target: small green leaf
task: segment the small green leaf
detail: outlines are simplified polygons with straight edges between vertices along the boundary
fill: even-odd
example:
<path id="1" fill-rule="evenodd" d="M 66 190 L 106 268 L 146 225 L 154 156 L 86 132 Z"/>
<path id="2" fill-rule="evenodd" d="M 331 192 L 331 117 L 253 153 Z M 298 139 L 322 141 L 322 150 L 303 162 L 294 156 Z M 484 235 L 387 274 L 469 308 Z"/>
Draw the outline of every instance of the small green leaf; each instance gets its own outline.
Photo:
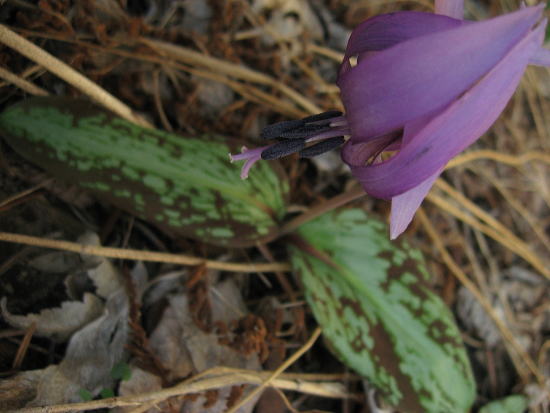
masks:
<path id="1" fill-rule="evenodd" d="M 336 354 L 350 367 L 369 380 L 372 385 L 378 388 L 388 403 L 407 413 L 461 413 L 469 411 L 475 397 L 475 386 L 467 356 L 451 313 L 442 301 L 430 288 L 428 275 L 420 252 L 412 248 L 405 242 L 390 242 L 387 225 L 356 208 L 339 212 L 332 212 L 302 226 L 298 229 L 299 239 L 289 248 L 293 268 L 300 276 L 304 286 L 306 297 L 323 332 Z"/>
<path id="2" fill-rule="evenodd" d="M 95 193 L 97 197 L 152 223 L 172 234 L 181 235 L 224 246 L 250 246 L 272 235 L 286 211 L 285 206 L 289 185 L 275 162 L 260 162 L 248 179 L 242 180 L 239 174 L 239 168 L 229 162 L 229 152 L 238 153 L 243 143 L 219 136 L 189 137 L 143 128 L 119 118 L 87 101 L 60 97 L 45 97 L 25 100 L 0 113 L 0 132 L 15 151 L 59 179 L 76 184 Z"/>
<path id="3" fill-rule="evenodd" d="M 100 393 L 101 398 L 105 399 L 106 398 L 110 398 L 115 396 L 114 391 L 111 389 L 109 389 L 105 388 L 101 390 Z"/>
<path id="4" fill-rule="evenodd" d="M 78 393 L 80 397 L 83 401 L 89 401 L 93 400 L 93 396 L 92 393 L 85 389 L 80 389 L 78 392 Z"/>
<path id="5" fill-rule="evenodd" d="M 526 397 L 521 395 L 512 395 L 505 398 L 491 402 L 482 407 L 479 411 L 479 413 L 523 413 L 527 409 L 528 405 Z"/>
<path id="6" fill-rule="evenodd" d="M 126 363 L 122 362 L 118 362 L 120 363 L 115 364 L 110 373 L 112 378 L 116 380 L 128 381 L 131 377 L 131 370 L 130 366 Z"/>

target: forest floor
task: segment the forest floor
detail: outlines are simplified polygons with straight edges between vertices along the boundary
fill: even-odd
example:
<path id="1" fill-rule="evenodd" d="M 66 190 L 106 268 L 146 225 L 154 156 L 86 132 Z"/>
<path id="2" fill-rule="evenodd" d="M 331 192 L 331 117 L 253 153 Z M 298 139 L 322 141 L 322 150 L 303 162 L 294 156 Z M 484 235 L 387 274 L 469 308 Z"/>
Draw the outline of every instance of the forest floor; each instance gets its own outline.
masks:
<path id="1" fill-rule="evenodd" d="M 290 273 L 231 273 L 202 265 L 190 266 L 136 260 L 114 260 L 20 243 L 0 242 L 0 410 L 52 404 L 56 412 L 115 408 L 124 411 L 227 411 L 250 389 L 245 384 L 259 384 L 286 361 L 288 368 L 274 377 L 270 387 L 243 410 L 270 413 L 290 411 L 384 412 L 368 399 L 361 378 L 334 357 L 324 339 L 315 340 L 317 324 L 305 300 L 299 281 Z M 189 0 L 185 1 L 139 0 L 9 0 L 0 2 L 0 23 L 71 67 L 93 83 L 87 86 L 58 65 L 49 66 L 42 55 L 7 46 L 0 35 L 0 100 L 1 110 L 32 95 L 98 96 L 103 89 L 124 103 L 136 121 L 182 135 L 220 134 L 255 141 L 266 124 L 342 108 L 336 77 L 350 31 L 370 16 L 401 10 L 433 11 L 429 0 Z M 432 190 L 404 237 L 423 252 L 436 290 L 455 315 L 472 364 L 477 386 L 476 408 L 512 394 L 525 394 L 531 413 L 550 413 L 550 75 L 546 69 L 530 67 L 498 123 L 466 152 L 453 160 Z M 0 140 L 0 231 L 114 247 L 187 254 L 216 261 L 248 261 L 263 254 L 263 262 L 288 260 L 277 242 L 257 249 L 224 249 L 196 241 L 169 238 L 149 224 L 93 198 L 87 193 L 57 181 L 23 160 Z M 290 209 L 297 214 L 351 189 L 356 182 L 338 156 L 334 153 L 309 161 L 290 156 L 281 161 L 291 184 Z M 60 380 L 56 365 L 76 372 L 82 365 L 93 366 L 87 373 L 91 378 L 105 373 L 110 351 L 125 351 L 127 361 L 116 365 L 100 395 L 79 389 L 80 405 L 69 407 L 65 390 L 73 384 Z M 481 20 L 517 9 L 519 1 L 467 1 L 467 19 Z M 124 290 L 131 307 L 107 300 L 108 293 L 90 287 L 91 278 L 108 290 L 121 273 L 123 279 L 143 279 L 146 296 L 127 284 Z M 108 301 L 112 318 L 93 331 L 94 337 L 80 337 L 80 356 L 65 360 L 68 339 L 104 311 Z M 389 203 L 366 196 L 353 203 L 385 221 L 389 214 Z M 113 334 L 101 355 L 94 348 L 100 336 Z M 201 373 L 221 362 L 228 367 L 202 380 Z M 151 391 L 156 395 L 144 401 L 138 396 Z M 241 317 L 227 315 L 237 306 Z M 47 394 L 40 388 L 49 382 Z"/>

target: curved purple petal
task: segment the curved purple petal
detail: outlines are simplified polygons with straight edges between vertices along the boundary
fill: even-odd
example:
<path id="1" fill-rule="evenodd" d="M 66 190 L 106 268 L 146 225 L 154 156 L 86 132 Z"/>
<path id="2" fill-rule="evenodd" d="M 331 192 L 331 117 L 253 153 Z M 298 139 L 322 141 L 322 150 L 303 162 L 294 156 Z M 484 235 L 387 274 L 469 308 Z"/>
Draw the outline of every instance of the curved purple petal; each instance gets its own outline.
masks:
<path id="1" fill-rule="evenodd" d="M 412 220 L 416 211 L 431 188 L 433 184 L 442 172 L 443 168 L 441 168 L 434 174 L 417 186 L 399 195 L 392 198 L 390 220 L 390 239 L 395 239 L 406 229 Z"/>
<path id="2" fill-rule="evenodd" d="M 435 0 L 435 13 L 442 15 L 448 16 L 457 19 L 462 19 L 464 14 L 464 0 Z"/>
<path id="3" fill-rule="evenodd" d="M 385 199 L 393 198 L 415 187 L 433 175 L 453 157 L 480 137 L 492 124 L 497 118 L 514 92 L 531 57 L 543 41 L 545 25 L 541 24 L 533 31 L 526 36 L 488 73 L 473 87 L 432 120 L 412 137 L 402 140 L 407 142 L 394 157 L 382 163 L 370 166 L 351 166 L 353 174 L 361 182 L 367 193 Z"/>
<path id="4" fill-rule="evenodd" d="M 430 34 L 441 31 L 458 27 L 464 23 L 463 21 L 431 13 L 408 11 L 398 12 L 380 15 L 370 18 L 355 28 L 352 33 L 348 42 L 342 66 L 340 70 L 344 72 L 351 68 L 348 59 L 354 56 L 362 54 L 366 52 L 379 51 L 413 38 Z"/>
<path id="5" fill-rule="evenodd" d="M 367 20 L 355 28 L 350 37 L 346 50 L 346 55 L 351 56 L 359 54 L 368 51 L 379 51 L 410 39 L 458 27 L 465 22 L 445 16 L 430 13 L 411 11 L 402 11 L 386 14 L 378 15 Z"/>
<path id="6" fill-rule="evenodd" d="M 550 67 L 550 50 L 548 50 L 542 47 L 538 48 L 540 49 L 537 49 L 531 58 L 530 57 L 529 63 L 535 65 L 547 67 Z"/>
<path id="7" fill-rule="evenodd" d="M 463 93 L 501 60 L 529 31 L 541 15 L 542 9 L 538 6 L 528 8 L 483 22 L 474 23 L 407 40 L 364 59 L 356 66 L 339 77 L 338 81 L 352 134 L 354 140 L 364 140 L 390 132 L 402 127 L 408 122 L 416 118 L 430 114 L 444 107 Z"/>

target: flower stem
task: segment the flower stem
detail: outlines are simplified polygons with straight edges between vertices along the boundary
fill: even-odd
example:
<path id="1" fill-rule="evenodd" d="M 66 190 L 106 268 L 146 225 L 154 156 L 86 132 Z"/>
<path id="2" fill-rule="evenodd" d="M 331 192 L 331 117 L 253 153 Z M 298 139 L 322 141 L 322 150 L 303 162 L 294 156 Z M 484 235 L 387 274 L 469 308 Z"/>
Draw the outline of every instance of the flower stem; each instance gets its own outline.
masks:
<path id="1" fill-rule="evenodd" d="M 365 195 L 366 195 L 362 187 L 358 186 L 354 186 L 354 187 L 343 193 L 318 204 L 308 209 L 307 211 L 285 223 L 280 230 L 273 237 L 265 242 L 271 242 L 294 231 L 300 226 L 330 211 L 336 209 Z"/>

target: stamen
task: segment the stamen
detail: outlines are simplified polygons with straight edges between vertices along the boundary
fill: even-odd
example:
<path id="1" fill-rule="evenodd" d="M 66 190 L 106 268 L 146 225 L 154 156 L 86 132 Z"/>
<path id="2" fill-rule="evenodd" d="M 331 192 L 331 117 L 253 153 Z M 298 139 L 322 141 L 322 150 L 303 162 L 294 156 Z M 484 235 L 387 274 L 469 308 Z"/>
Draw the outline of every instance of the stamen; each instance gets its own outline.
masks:
<path id="1" fill-rule="evenodd" d="M 342 116 L 342 112 L 333 110 L 334 111 L 329 111 L 314 115 L 309 116 L 302 119 L 302 121 L 306 123 L 310 123 L 329 119 L 336 117 Z"/>
<path id="2" fill-rule="evenodd" d="M 260 136 L 263 139 L 271 139 L 279 137 L 283 133 L 287 131 L 295 129 L 305 125 L 305 122 L 302 120 L 290 120 L 288 121 L 284 121 L 273 124 L 267 126 L 261 131 Z"/>
<path id="3" fill-rule="evenodd" d="M 282 157 L 286 156 L 299 151 L 303 149 L 305 145 L 305 139 L 294 139 L 292 140 L 282 141 L 270 146 L 261 153 L 261 158 L 264 160 L 271 160 L 278 159 Z"/>
<path id="4" fill-rule="evenodd" d="M 299 156 L 302 158 L 308 158 L 320 155 L 321 154 L 327 152 L 340 146 L 345 142 L 344 136 L 339 136 L 337 137 L 329 138 L 304 149 L 299 152 Z"/>
<path id="5" fill-rule="evenodd" d="M 282 133 L 278 136 L 281 138 L 290 139 L 299 139 L 306 138 L 312 135 L 329 129 L 329 127 L 322 125 L 306 125 L 301 127 Z"/>
<path id="6" fill-rule="evenodd" d="M 306 142 L 311 142 L 328 139 L 344 135 L 349 135 L 350 133 L 349 128 L 345 127 L 340 127 L 338 128 L 330 128 L 314 135 L 310 136 L 306 139 Z"/>

